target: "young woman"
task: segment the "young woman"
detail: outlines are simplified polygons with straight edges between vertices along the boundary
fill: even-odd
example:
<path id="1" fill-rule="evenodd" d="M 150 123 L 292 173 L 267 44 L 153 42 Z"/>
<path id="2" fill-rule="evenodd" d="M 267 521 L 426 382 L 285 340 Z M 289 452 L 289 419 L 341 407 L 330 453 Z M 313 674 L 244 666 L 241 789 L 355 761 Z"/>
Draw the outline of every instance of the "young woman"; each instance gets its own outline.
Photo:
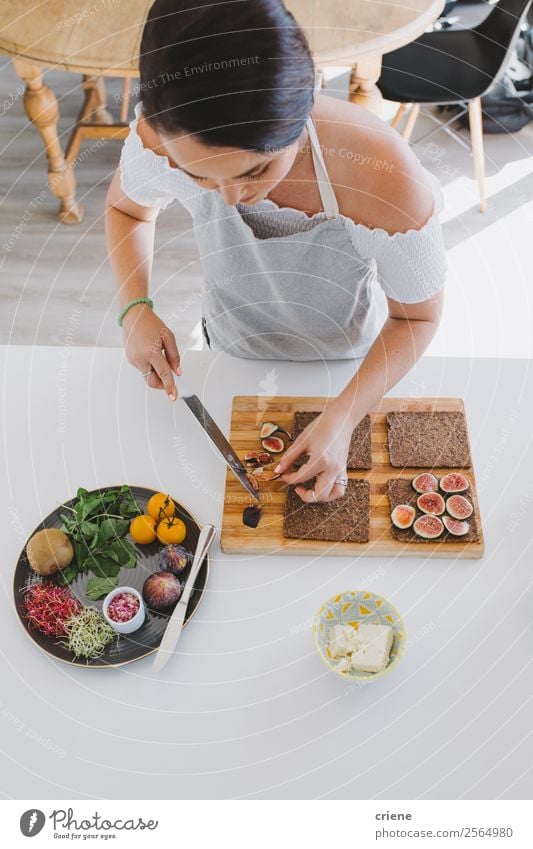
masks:
<path id="1" fill-rule="evenodd" d="M 317 93 L 313 63 L 304 34 L 279 0 L 232 2 L 225 0 L 155 0 L 142 36 L 140 98 L 108 196 L 107 227 L 109 257 L 118 283 L 126 354 L 151 387 L 165 389 L 171 401 L 177 397 L 173 374 L 181 375 L 180 358 L 173 333 L 158 317 L 148 296 L 154 244 L 154 226 L 159 210 L 177 198 L 191 214 L 205 279 L 201 303 L 205 341 L 213 350 L 249 358 L 301 360 L 352 359 L 355 376 L 286 453 L 281 463 L 284 480 L 295 484 L 303 501 L 330 501 L 345 493 L 347 454 L 352 431 L 365 414 L 418 360 L 433 337 L 440 319 L 445 260 L 438 215 L 440 202 L 438 188 L 397 134 L 363 108 Z M 297 472 L 289 472 L 294 460 L 304 452 L 310 460 Z M 300 486 L 316 476 L 313 490 Z"/>

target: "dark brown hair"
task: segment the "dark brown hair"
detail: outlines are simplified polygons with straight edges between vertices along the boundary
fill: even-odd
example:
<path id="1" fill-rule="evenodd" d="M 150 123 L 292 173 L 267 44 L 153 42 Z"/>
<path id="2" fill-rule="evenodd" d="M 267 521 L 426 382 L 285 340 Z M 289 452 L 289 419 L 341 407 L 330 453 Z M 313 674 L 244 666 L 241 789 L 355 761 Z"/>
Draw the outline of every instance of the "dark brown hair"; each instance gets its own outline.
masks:
<path id="1" fill-rule="evenodd" d="M 280 0 L 156 0 L 149 12 L 142 36 L 140 59 L 140 95 L 144 117 L 156 128 L 169 134 L 194 133 L 207 144 L 264 152 L 284 148 L 298 138 L 312 109 L 314 90 L 314 66 L 305 35 Z"/>

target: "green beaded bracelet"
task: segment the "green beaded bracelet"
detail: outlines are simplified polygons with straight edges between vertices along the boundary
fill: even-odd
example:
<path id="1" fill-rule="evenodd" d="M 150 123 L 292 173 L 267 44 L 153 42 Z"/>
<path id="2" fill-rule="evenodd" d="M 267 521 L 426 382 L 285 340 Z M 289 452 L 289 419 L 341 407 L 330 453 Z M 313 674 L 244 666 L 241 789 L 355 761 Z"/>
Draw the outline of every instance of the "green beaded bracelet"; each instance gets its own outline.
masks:
<path id="1" fill-rule="evenodd" d="M 118 323 L 119 327 L 122 327 L 123 321 L 129 309 L 138 304 L 147 304 L 153 311 L 153 302 L 151 298 L 147 297 L 143 297 L 134 299 L 125 305 L 118 318 Z"/>

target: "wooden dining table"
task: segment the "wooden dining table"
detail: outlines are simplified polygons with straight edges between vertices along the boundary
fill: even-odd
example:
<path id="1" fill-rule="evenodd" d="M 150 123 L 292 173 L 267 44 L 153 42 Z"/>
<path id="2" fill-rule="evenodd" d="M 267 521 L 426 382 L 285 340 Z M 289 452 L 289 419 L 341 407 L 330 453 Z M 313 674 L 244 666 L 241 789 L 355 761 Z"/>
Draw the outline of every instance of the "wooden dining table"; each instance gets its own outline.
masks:
<path id="1" fill-rule="evenodd" d="M 138 58 L 143 25 L 153 0 L 51 0 L 37 5 L 34 0 L 3 0 L 0 16 L 0 52 L 12 57 L 14 67 L 25 84 L 24 104 L 28 117 L 41 133 L 48 161 L 48 176 L 52 192 L 60 201 L 60 219 L 65 223 L 79 223 L 83 217 L 83 207 L 76 197 L 75 166 L 81 143 L 88 138 L 125 138 L 128 132 L 127 117 L 129 81 L 138 76 Z M 409 43 L 418 37 L 437 19 L 444 5 L 444 0 L 378 0 L 286 0 L 286 5 L 307 34 L 317 67 L 352 66 L 349 95 L 351 100 L 379 112 L 382 96 L 376 84 L 380 76 L 382 55 Z M 82 105 L 65 150 L 61 145 L 57 129 L 59 110 L 56 96 L 43 80 L 43 71 L 50 68 L 81 74 Z M 104 77 L 121 77 L 124 81 L 123 95 L 118 122 L 107 110 Z"/>

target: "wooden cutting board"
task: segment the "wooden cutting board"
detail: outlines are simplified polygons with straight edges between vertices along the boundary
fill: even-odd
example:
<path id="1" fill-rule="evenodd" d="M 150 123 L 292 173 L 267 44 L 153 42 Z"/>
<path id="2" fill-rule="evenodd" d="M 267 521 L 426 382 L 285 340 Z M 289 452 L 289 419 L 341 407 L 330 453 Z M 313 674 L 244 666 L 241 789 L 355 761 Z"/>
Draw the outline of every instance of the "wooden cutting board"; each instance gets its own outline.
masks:
<path id="1" fill-rule="evenodd" d="M 479 542 L 441 542 L 437 540 L 418 543 L 406 543 L 395 540 L 391 533 L 390 510 L 387 492 L 387 479 L 397 477 L 412 478 L 423 470 L 418 468 L 402 469 L 392 467 L 389 462 L 386 416 L 389 412 L 465 411 L 463 401 L 457 398 L 386 398 L 370 413 L 372 426 L 372 470 L 349 472 L 349 477 L 369 480 L 371 489 L 370 494 L 371 507 L 369 543 L 361 543 L 287 539 L 283 535 L 283 516 L 286 485 L 280 480 L 261 484 L 263 503 L 263 515 L 258 527 L 254 529 L 244 525 L 242 519 L 243 508 L 253 501 L 228 469 L 227 473 L 220 548 L 226 553 L 271 554 L 313 554 L 405 557 L 480 558 L 484 552 L 483 534 L 473 467 L 462 470 L 471 482 L 475 510 L 480 536 Z M 260 449 L 258 435 L 261 422 L 271 420 L 292 432 L 295 411 L 321 411 L 328 399 L 319 397 L 287 397 L 235 396 L 233 400 L 230 437 L 231 444 L 241 458 L 246 451 Z M 432 470 L 440 477 L 453 469 L 442 468 Z"/>

